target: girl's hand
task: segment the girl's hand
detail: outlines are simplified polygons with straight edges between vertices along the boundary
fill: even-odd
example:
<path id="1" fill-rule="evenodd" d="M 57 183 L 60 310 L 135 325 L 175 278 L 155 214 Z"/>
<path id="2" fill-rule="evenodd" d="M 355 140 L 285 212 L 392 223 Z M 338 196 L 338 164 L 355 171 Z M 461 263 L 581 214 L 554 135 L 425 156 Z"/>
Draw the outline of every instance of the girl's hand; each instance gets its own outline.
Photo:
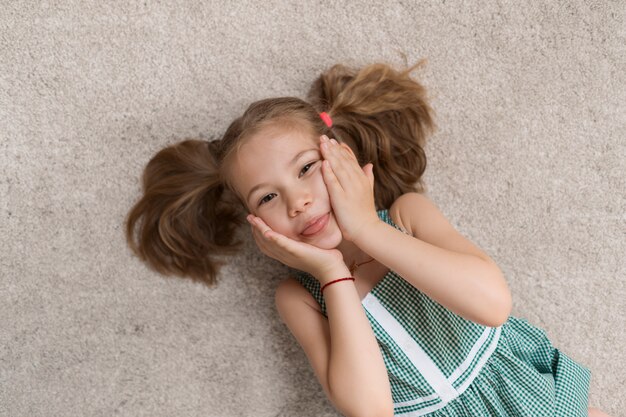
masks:
<path id="1" fill-rule="evenodd" d="M 336 249 L 325 250 L 303 242 L 296 241 L 274 231 L 260 218 L 250 214 L 247 218 L 251 224 L 253 235 L 257 245 L 264 254 L 286 265 L 308 273 L 319 279 L 334 270 L 341 267 L 346 268 L 342 253 Z"/>
<path id="2" fill-rule="evenodd" d="M 330 139 L 324 134 L 321 138 L 321 150 L 324 160 L 322 166 L 323 177 L 328 190 L 335 217 L 345 239 L 355 241 L 359 233 L 379 221 L 375 208 L 373 164 L 366 164 L 362 169 L 359 165 L 357 159 L 350 147 L 345 144 L 339 144 L 334 139 Z"/>

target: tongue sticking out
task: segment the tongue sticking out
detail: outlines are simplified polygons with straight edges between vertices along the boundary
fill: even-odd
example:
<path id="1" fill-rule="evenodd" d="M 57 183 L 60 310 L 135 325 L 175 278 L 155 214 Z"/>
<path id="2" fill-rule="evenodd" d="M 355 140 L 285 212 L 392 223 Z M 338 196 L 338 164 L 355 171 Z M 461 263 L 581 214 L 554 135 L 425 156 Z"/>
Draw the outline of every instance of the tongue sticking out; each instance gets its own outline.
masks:
<path id="1" fill-rule="evenodd" d="M 326 225 L 328 222 L 329 218 L 329 214 L 325 214 L 327 215 L 322 216 L 318 221 L 305 229 L 302 233 L 302 235 L 307 236 L 313 235 L 317 233 L 323 229 Z"/>

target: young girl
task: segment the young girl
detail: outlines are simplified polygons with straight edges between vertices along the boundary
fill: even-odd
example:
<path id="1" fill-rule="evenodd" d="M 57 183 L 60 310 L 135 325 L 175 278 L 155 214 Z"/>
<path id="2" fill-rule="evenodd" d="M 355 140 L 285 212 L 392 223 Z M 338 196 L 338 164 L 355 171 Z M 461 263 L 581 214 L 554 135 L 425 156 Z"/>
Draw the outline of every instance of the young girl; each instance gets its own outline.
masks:
<path id="1" fill-rule="evenodd" d="M 590 372 L 553 347 L 542 330 L 511 316 L 511 295 L 500 270 L 490 257 L 455 230 L 432 202 L 422 194 L 421 179 L 426 163 L 423 146 L 434 125 L 424 88 L 409 76 L 417 65 L 400 72 L 380 63 L 355 71 L 337 64 L 314 81 L 306 102 L 297 98 L 278 98 L 256 101 L 228 127 L 223 139 L 210 142 L 187 140 L 163 149 L 148 163 L 143 176 L 144 194 L 128 215 L 126 231 L 129 245 L 139 257 L 160 273 L 184 276 L 213 285 L 222 261 L 216 257 L 235 253 L 242 243 L 233 238 L 246 213 L 255 241 L 262 252 L 290 267 L 293 274 L 278 285 L 275 299 L 279 314 L 303 349 L 328 399 L 346 416 L 587 416 L 607 415 L 586 405 Z"/>

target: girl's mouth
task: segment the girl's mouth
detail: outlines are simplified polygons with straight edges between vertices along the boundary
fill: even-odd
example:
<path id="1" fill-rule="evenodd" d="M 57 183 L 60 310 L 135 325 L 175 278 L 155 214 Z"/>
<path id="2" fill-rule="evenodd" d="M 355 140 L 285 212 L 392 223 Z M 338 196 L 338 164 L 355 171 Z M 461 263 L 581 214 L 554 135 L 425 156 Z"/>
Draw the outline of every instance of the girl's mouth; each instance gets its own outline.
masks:
<path id="1" fill-rule="evenodd" d="M 330 214 L 331 213 L 327 213 L 315 222 L 315 223 L 308 227 L 301 233 L 303 236 L 310 237 L 318 234 L 324 230 L 329 222 Z"/>

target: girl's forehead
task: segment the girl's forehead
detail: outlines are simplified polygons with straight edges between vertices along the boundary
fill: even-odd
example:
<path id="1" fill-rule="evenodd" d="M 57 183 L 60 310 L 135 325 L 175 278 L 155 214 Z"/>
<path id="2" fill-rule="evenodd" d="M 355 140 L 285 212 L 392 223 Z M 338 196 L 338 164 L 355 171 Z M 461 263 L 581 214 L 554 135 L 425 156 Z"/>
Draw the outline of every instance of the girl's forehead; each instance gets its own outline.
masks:
<path id="1" fill-rule="evenodd" d="M 242 146 L 242 152 L 247 147 L 248 153 L 257 154 L 260 152 L 265 153 L 264 151 L 270 151 L 274 152 L 280 149 L 280 154 L 291 152 L 305 146 L 309 147 L 318 144 L 315 139 L 315 134 L 310 129 L 293 127 L 287 128 L 268 127 L 260 131 L 253 135 L 248 139 L 246 144 Z"/>
<path id="2" fill-rule="evenodd" d="M 316 141 L 316 133 L 302 129 L 286 129 L 266 128 L 250 136 L 235 154 L 235 158 L 231 160 L 235 164 L 228 169 L 233 175 L 233 184 L 238 188 L 247 188 L 248 183 L 257 181 L 259 174 L 274 172 L 278 168 L 282 169 L 295 156 L 307 149 L 319 149 L 319 137 Z"/>

